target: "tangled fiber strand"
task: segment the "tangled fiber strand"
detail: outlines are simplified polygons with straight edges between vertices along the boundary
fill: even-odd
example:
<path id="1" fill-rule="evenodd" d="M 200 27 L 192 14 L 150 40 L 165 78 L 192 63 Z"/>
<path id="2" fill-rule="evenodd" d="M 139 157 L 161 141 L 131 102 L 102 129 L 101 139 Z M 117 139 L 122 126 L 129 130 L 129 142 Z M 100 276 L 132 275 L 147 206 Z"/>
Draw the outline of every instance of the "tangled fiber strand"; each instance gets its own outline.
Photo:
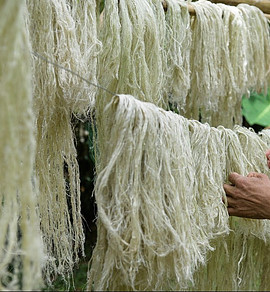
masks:
<path id="1" fill-rule="evenodd" d="M 95 191 L 99 214 L 98 221 L 98 235 L 97 244 L 93 254 L 91 267 L 89 274 L 88 289 L 94 284 L 94 290 L 120 290 L 133 289 L 143 290 L 176 289 L 185 288 L 188 280 L 192 281 L 192 275 L 199 262 L 204 263 L 207 251 L 212 249 L 209 244 L 209 240 L 220 234 L 228 232 L 226 208 L 222 202 L 223 191 L 222 186 L 222 176 L 217 173 L 214 177 L 220 180 L 220 187 L 211 185 L 214 180 L 204 186 L 203 181 L 197 182 L 195 169 L 199 171 L 200 167 L 195 168 L 187 120 L 171 112 L 166 112 L 149 103 L 143 103 L 129 96 L 116 96 L 106 108 L 98 125 L 98 133 L 102 132 L 102 138 L 106 136 L 106 142 L 98 137 L 98 145 L 103 145 L 99 160 L 99 172 L 96 183 Z M 218 152 L 215 140 L 210 142 L 205 149 L 205 154 L 214 149 Z M 203 193 L 199 193 L 199 187 L 212 192 L 208 198 L 202 198 Z M 195 121 L 192 126 L 194 134 L 192 143 L 199 139 Z M 209 157 L 208 161 L 209 167 L 216 165 L 219 159 Z M 204 214 L 208 202 L 215 211 Z M 205 200 L 205 204 L 196 202 Z M 201 147 L 198 142 L 195 147 Z M 197 214 L 204 216 L 200 219 Z"/>
<path id="2" fill-rule="evenodd" d="M 188 281 L 193 289 L 209 289 L 214 287 L 219 290 L 224 289 L 249 289 L 265 286 L 263 267 L 266 263 L 262 251 L 268 250 L 270 226 L 268 220 L 255 220 L 239 218 L 228 219 L 227 211 L 222 199 L 226 200 L 222 186 L 229 173 L 235 171 L 245 175 L 250 171 L 259 171 L 269 174 L 267 167 L 262 162 L 267 144 L 253 132 L 240 127 L 230 130 L 223 127 L 213 128 L 206 124 L 188 120 L 176 114 L 162 110 L 152 104 L 139 101 L 128 95 L 120 95 L 113 98 L 101 114 L 98 130 L 108 139 L 97 141 L 104 146 L 100 153 L 98 174 L 95 191 L 98 208 L 98 237 L 89 272 L 88 287 L 97 290 L 154 290 L 187 289 Z M 227 277 L 219 273 L 220 262 L 224 265 Z M 193 273 L 197 270 L 194 280 Z M 257 263 L 251 264 L 253 260 Z"/>
<path id="3" fill-rule="evenodd" d="M 249 95 L 250 90 L 260 91 L 262 89 L 267 90 L 267 85 L 269 82 L 269 61 L 270 53 L 269 48 L 270 44 L 269 33 L 269 28 L 266 20 L 261 10 L 253 6 L 245 5 L 239 5 L 235 7 L 219 4 L 223 11 L 223 21 L 227 38 L 226 43 L 229 47 L 229 57 L 231 64 L 234 78 L 234 82 L 226 82 L 227 86 L 232 86 L 228 92 L 227 97 L 220 107 L 224 110 L 219 112 L 218 119 L 225 126 L 227 121 L 233 120 L 233 124 L 241 124 L 242 119 L 241 112 L 241 102 L 243 94 Z M 218 123 L 215 121 L 214 125 Z"/>
<path id="4" fill-rule="evenodd" d="M 208 290 L 215 291 L 228 290 L 232 291 L 243 290 L 265 290 L 269 289 L 268 281 L 263 280 L 266 276 L 264 268 L 270 262 L 265 255 L 269 250 L 270 228 L 268 220 L 256 220 L 232 217 L 230 220 L 229 225 L 232 231 L 228 237 L 216 239 L 211 245 L 216 249 L 213 253 L 209 255 L 209 260 L 207 266 L 199 269 L 195 276 L 195 286 L 192 286 L 191 290 L 199 290 L 204 291 Z M 254 132 L 236 125 L 233 131 L 219 127 L 222 132 L 222 139 L 226 141 L 225 150 L 227 159 L 226 166 L 226 177 L 231 172 L 235 171 L 244 175 L 251 171 L 263 172 L 269 175 L 269 171 L 263 158 L 267 146 L 263 140 Z M 226 276 L 220 274 L 219 266 L 221 266 Z M 270 141 L 268 136 L 268 143 Z"/>
<path id="5" fill-rule="evenodd" d="M 113 92 L 137 95 L 139 99 L 152 102 L 157 105 L 162 106 L 166 106 L 168 102 L 163 99 L 163 73 L 164 61 L 162 48 L 165 38 L 165 17 L 161 1 L 134 0 L 128 1 L 123 1 L 109 0 L 105 2 L 105 7 L 103 13 L 103 21 L 100 28 L 100 33 L 99 37 L 103 44 L 103 49 L 99 58 L 98 75 L 101 84 Z"/>
<path id="6" fill-rule="evenodd" d="M 41 220 L 41 227 L 47 254 L 47 264 L 44 271 L 48 283 L 56 273 L 64 276 L 72 271 L 74 264 L 79 260 L 79 256 L 83 251 L 84 238 L 80 210 L 80 185 L 78 164 L 76 158 L 77 154 L 74 143 L 74 138 L 71 125 L 71 114 L 84 114 L 93 102 L 95 90 L 86 88 L 84 82 L 76 76 L 72 75 L 61 69 L 34 58 L 33 63 L 35 71 L 33 78 L 34 86 L 34 98 L 36 118 L 36 138 L 37 142 L 36 169 L 40 190 L 39 205 Z M 42 54 L 52 61 L 60 64 L 95 82 L 95 75 L 96 57 L 99 47 L 99 43 L 96 38 L 95 1 L 27 1 L 30 18 L 29 24 L 33 50 Z"/>
<path id="7" fill-rule="evenodd" d="M 225 89 L 223 93 L 223 97 L 219 99 L 219 103 L 218 105 L 219 111 L 213 113 L 212 124 L 214 126 L 222 125 L 228 128 L 232 128 L 236 124 L 242 124 L 242 120 L 241 103 L 242 97 L 247 91 L 249 85 L 247 73 L 247 61 L 248 57 L 247 44 L 247 37 L 248 33 L 247 26 L 242 16 L 241 11 L 237 8 L 232 6 L 221 4 L 217 4 L 223 10 L 223 22 L 225 34 L 226 53 L 228 54 L 226 57 L 228 61 L 227 75 L 225 77 Z"/>
<path id="8" fill-rule="evenodd" d="M 76 34 L 77 41 L 80 48 L 81 56 L 76 56 L 76 72 L 80 72 L 80 76 L 81 75 L 92 83 L 97 85 L 97 59 L 100 52 L 102 46 L 101 42 L 97 39 L 97 23 L 95 2 L 92 0 L 82 1 L 68 0 L 72 8 L 71 13 L 75 22 Z M 90 86 L 90 87 L 84 82 L 80 80 L 80 84 L 77 89 L 81 90 L 77 93 L 77 100 L 81 100 L 83 104 L 79 105 L 79 110 L 72 112 L 77 113 L 86 112 L 86 110 L 90 108 L 90 110 L 94 107 L 96 92 L 96 87 Z M 75 58 L 72 56 L 73 60 Z M 73 98 L 75 96 L 70 96 Z"/>
<path id="9" fill-rule="evenodd" d="M 233 7 L 222 4 L 216 5 L 204 0 L 192 3 L 196 12 L 196 17 L 192 19 L 192 42 L 190 63 L 191 69 L 190 92 L 188 97 L 186 117 L 190 118 L 201 119 L 202 122 L 207 122 L 214 126 L 222 125 L 228 128 L 232 128 L 236 124 L 241 124 L 242 120 L 241 109 L 241 101 L 243 94 L 249 94 L 250 90 L 266 90 L 269 82 L 269 66 L 270 51 L 269 28 L 266 19 L 261 11 L 256 7 L 243 4 Z"/>
<path id="10" fill-rule="evenodd" d="M 184 2 L 180 2 L 176 0 L 166 1 L 167 5 L 166 18 L 166 39 L 164 51 L 166 52 L 165 78 L 164 90 L 167 95 L 169 94 L 169 102 L 181 112 L 185 112 L 186 98 L 190 85 L 190 57 L 191 39 L 190 16 L 187 7 Z"/>
<path id="11" fill-rule="evenodd" d="M 267 92 L 269 82 L 270 68 L 270 39 L 269 28 L 267 20 L 261 10 L 254 6 L 250 6 L 246 4 L 241 4 L 236 7 L 241 11 L 244 20 L 247 26 L 248 33 L 247 36 L 247 48 L 248 52 L 247 57 L 247 69 L 249 88 L 257 91 L 257 92 L 263 89 Z"/>
<path id="12" fill-rule="evenodd" d="M 39 226 L 39 221 L 37 212 L 36 191 L 34 184 L 33 172 L 35 147 L 34 134 L 34 124 L 32 108 L 31 66 L 29 53 L 30 49 L 27 31 L 24 19 L 27 17 L 25 1 L 8 0 L 0 2 L 0 35 L 1 39 L 0 56 L 0 113 L 0 169 L 2 170 L 0 180 L 0 224 L 1 228 L 0 237 L 0 290 L 31 290 L 40 289 L 42 283 L 41 276 L 41 270 L 43 258 L 43 249 Z"/>
<path id="13" fill-rule="evenodd" d="M 265 291 L 269 290 L 269 281 L 265 280 L 270 276 L 266 272 L 270 270 L 266 265 L 270 262 L 266 255 L 269 251 L 269 244 L 267 244 L 263 241 L 252 235 L 247 236 L 237 232 L 231 232 L 230 235 L 224 238 L 220 238 L 212 243 L 216 250 L 208 256 L 209 260 L 206 267 L 201 267 L 194 275 L 196 285 L 191 287 L 191 291 Z M 231 218 L 230 219 L 230 226 L 237 229 L 238 222 Z M 221 267 L 225 274 L 219 272 Z"/>
<path id="14" fill-rule="evenodd" d="M 27 1 L 31 19 L 30 23 L 31 27 L 31 38 L 33 50 L 43 55 L 53 62 L 58 64 L 70 70 L 78 73 L 90 81 L 96 84 L 96 70 L 97 54 L 99 50 L 100 44 L 97 38 L 95 8 L 95 2 L 92 0 L 81 3 L 74 0 L 55 0 L 51 1 Z M 57 77 L 57 85 L 62 92 L 62 95 L 72 112 L 76 114 L 81 114 L 86 112 L 91 104 L 93 106 L 96 90 L 94 86 L 90 88 L 79 78 L 75 75 L 56 67 L 51 69 L 52 73 Z M 39 29 L 44 33 L 44 37 L 40 37 Z"/>
<path id="15" fill-rule="evenodd" d="M 205 236 L 208 240 L 218 235 L 229 233 L 228 222 L 228 214 L 226 209 L 222 203 L 222 198 L 225 198 L 225 193 L 223 189 L 223 184 L 225 175 L 226 163 L 225 141 L 222 137 L 222 132 L 216 129 L 211 127 L 207 124 L 202 124 L 197 121 L 188 120 L 190 135 L 190 142 L 194 163 L 196 180 L 194 181 L 197 185 L 194 189 L 195 192 L 197 188 L 196 199 L 196 203 L 197 207 L 195 219 L 199 221 L 197 223 L 200 228 L 200 231 L 205 233 Z M 221 169 L 218 172 L 217 169 Z"/>
<path id="16" fill-rule="evenodd" d="M 200 116 L 202 121 L 211 123 L 211 113 L 218 110 L 218 101 L 219 99 L 225 91 L 225 75 L 223 71 L 228 61 L 227 56 L 224 32 L 224 28 L 222 20 L 222 11 L 220 7 L 208 1 L 200 1 L 192 3 L 196 13 L 196 18 L 193 19 L 192 26 L 192 41 L 190 58 L 191 74 L 191 86 L 188 100 L 186 117 L 199 120 Z"/>

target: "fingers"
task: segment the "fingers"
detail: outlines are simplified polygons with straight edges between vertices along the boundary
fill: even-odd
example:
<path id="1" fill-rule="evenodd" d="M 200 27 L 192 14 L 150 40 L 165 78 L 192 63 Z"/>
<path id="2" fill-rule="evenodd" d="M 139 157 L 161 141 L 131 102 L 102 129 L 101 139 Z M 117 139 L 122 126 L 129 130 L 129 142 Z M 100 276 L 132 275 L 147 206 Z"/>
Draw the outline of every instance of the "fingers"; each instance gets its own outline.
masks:
<path id="1" fill-rule="evenodd" d="M 237 186 L 240 179 L 241 180 L 245 178 L 245 177 L 235 172 L 231 172 L 233 173 L 230 173 L 228 178 L 229 180 L 232 184 Z"/>
<path id="2" fill-rule="evenodd" d="M 246 176 L 251 178 L 252 177 L 260 179 L 269 179 L 267 175 L 262 173 L 252 172 L 250 173 Z"/>
<path id="3" fill-rule="evenodd" d="M 236 204 L 236 200 L 233 198 L 229 196 L 227 196 L 227 208 L 234 208 Z"/>
<path id="4" fill-rule="evenodd" d="M 265 154 L 267 159 L 267 164 L 270 169 L 270 149 L 268 150 L 267 150 Z"/>
<path id="5" fill-rule="evenodd" d="M 266 175 L 260 173 L 254 172 L 252 172 L 248 174 L 247 177 L 249 177 L 262 178 Z"/>
<path id="6" fill-rule="evenodd" d="M 244 216 L 234 208 L 230 207 L 227 208 L 229 216 L 246 217 Z"/>
<path id="7" fill-rule="evenodd" d="M 270 154 L 270 149 L 268 149 L 265 154 L 267 159 L 270 159 L 270 156 L 269 158 Z"/>
<path id="8" fill-rule="evenodd" d="M 227 196 L 229 195 L 230 196 L 234 196 L 235 194 L 236 189 L 235 186 L 230 185 L 228 184 L 224 184 L 224 186 L 223 186 Z"/>

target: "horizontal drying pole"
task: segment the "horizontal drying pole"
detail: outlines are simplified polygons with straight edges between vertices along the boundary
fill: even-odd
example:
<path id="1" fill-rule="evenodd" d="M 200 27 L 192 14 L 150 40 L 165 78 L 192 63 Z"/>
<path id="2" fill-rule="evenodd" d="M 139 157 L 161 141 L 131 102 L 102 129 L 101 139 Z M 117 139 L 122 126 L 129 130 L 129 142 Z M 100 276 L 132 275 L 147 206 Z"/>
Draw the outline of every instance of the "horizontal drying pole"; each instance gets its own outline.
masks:
<path id="1" fill-rule="evenodd" d="M 236 6 L 239 4 L 246 4 L 255 6 L 263 11 L 264 14 L 267 19 L 270 20 L 270 0 L 226 0 L 210 0 L 210 2 L 215 3 L 222 3 L 227 5 Z M 190 15 L 195 16 L 196 14 L 196 12 L 192 5 L 193 4 L 187 4 L 188 10 L 190 14 Z M 163 7 L 166 12 L 167 9 L 167 4 L 166 0 L 164 0 L 163 2 L 162 0 Z"/>
<path id="2" fill-rule="evenodd" d="M 250 5 L 255 6 L 260 9 L 261 9 L 263 13 L 268 14 L 270 14 L 270 0 L 209 0 L 213 3 L 221 3 L 233 6 L 237 6 L 239 4 L 246 4 Z"/>

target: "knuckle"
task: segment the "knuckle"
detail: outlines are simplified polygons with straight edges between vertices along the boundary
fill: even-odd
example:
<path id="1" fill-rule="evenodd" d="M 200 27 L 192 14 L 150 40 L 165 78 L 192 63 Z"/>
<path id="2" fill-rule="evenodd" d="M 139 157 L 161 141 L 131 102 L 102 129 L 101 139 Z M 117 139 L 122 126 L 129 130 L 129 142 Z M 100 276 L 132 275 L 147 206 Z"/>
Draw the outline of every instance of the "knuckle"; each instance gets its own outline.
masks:
<path id="1" fill-rule="evenodd" d="M 246 180 L 242 177 L 240 177 L 236 179 L 236 185 L 237 185 L 242 188 L 244 188 L 246 185 Z"/>

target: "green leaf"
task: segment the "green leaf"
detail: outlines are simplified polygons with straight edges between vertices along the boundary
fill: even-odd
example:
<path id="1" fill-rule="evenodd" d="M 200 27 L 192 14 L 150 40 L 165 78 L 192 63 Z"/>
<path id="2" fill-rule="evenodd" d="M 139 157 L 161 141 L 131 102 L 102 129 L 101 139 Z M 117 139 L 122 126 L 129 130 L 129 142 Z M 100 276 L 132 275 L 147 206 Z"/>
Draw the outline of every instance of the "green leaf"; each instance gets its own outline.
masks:
<path id="1" fill-rule="evenodd" d="M 255 93 L 250 96 L 250 98 L 243 97 L 242 100 L 242 113 L 245 118 L 250 125 L 258 124 L 259 125 L 266 127 L 270 125 L 270 88 L 267 95 Z"/>

